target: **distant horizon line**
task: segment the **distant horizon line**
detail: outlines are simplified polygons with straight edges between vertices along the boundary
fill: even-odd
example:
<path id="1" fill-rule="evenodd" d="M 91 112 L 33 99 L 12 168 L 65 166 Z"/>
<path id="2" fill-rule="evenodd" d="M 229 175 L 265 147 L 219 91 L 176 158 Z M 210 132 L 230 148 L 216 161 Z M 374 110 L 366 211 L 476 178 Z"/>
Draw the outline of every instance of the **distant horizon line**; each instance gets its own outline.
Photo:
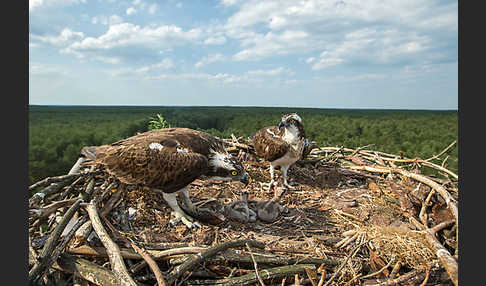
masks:
<path id="1" fill-rule="evenodd" d="M 139 105 L 127 104 L 125 105 L 121 104 L 117 105 L 103 104 L 27 104 L 30 106 L 42 106 L 65 107 L 175 107 L 180 108 L 203 107 L 217 107 L 240 108 L 285 108 L 308 109 L 349 110 L 398 110 L 429 111 L 458 111 L 458 108 L 444 109 L 408 108 L 390 108 L 382 107 L 384 108 L 370 107 L 303 107 L 281 106 L 263 106 L 241 105 Z"/>

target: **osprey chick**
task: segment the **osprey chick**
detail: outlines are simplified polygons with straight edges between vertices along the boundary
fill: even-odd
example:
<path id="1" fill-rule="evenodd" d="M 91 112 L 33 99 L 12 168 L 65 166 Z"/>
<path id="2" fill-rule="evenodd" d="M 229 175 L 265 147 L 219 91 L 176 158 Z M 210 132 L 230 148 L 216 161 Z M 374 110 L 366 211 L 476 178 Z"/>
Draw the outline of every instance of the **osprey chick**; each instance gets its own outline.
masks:
<path id="1" fill-rule="evenodd" d="M 280 165 L 283 178 L 283 183 L 287 188 L 291 188 L 287 180 L 287 172 L 290 166 L 303 157 L 304 151 L 309 145 L 309 141 L 305 138 L 305 134 L 301 118 L 295 113 L 283 115 L 279 125 L 266 127 L 258 131 L 253 138 L 253 145 L 257 155 L 270 163 L 270 173 L 271 179 L 269 189 L 271 189 L 274 182 L 274 169 Z"/>
<path id="2" fill-rule="evenodd" d="M 224 148 L 222 141 L 215 137 L 203 132 L 185 128 L 168 128 L 148 131 L 116 142 L 112 144 L 95 147 L 84 147 L 81 153 L 95 160 L 95 162 L 104 166 L 108 172 L 116 177 L 122 182 L 126 184 L 147 186 L 158 192 L 162 193 L 163 197 L 172 209 L 175 216 L 171 223 L 181 220 L 189 228 L 200 225 L 195 220 L 182 210 L 177 201 L 177 193 L 182 193 L 185 204 L 194 214 L 195 208 L 190 199 L 188 185 L 196 179 L 205 176 L 209 178 L 228 181 L 235 180 L 248 184 L 248 177 L 240 161 L 228 153 Z"/>

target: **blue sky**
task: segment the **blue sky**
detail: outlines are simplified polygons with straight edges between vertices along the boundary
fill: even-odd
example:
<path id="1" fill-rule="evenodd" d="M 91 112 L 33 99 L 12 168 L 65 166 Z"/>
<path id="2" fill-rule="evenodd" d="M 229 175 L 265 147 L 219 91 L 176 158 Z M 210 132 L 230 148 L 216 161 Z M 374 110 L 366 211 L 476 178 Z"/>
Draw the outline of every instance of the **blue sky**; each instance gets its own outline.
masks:
<path id="1" fill-rule="evenodd" d="M 458 109 L 458 1 L 406 0 L 310 0 L 306 1 L 268 0 L 263 1 L 221 0 L 164 0 L 29 0 L 29 104 L 122 105 L 286 106 L 295 107 L 343 108 L 454 109 Z"/>

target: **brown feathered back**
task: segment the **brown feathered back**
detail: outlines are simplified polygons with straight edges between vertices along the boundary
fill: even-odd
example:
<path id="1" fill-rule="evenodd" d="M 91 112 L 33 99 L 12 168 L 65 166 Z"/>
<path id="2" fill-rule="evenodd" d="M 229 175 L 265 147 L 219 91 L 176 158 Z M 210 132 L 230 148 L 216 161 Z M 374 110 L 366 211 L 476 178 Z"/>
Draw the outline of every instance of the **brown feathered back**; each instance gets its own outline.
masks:
<path id="1" fill-rule="evenodd" d="M 160 189 L 166 192 L 175 192 L 186 186 L 202 175 L 208 173 L 209 169 L 208 158 L 212 151 L 225 153 L 224 147 L 220 140 L 206 133 L 186 128 L 170 128 L 145 132 L 116 142 L 110 145 L 97 146 L 95 154 L 96 162 L 106 167 L 107 171 L 126 184 L 139 184 Z"/>
<path id="2" fill-rule="evenodd" d="M 259 157 L 263 157 L 267 161 L 273 161 L 283 156 L 289 151 L 290 145 L 279 137 L 283 135 L 281 130 L 275 126 L 270 126 L 262 129 L 257 132 L 253 138 L 253 144 L 256 153 Z"/>

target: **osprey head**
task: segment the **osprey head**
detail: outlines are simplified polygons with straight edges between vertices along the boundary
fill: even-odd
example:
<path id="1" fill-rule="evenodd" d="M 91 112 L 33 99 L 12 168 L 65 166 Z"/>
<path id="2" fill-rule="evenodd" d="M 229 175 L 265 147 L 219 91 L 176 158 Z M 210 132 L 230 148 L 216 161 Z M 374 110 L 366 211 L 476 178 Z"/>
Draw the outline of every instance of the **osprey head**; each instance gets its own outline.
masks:
<path id="1" fill-rule="evenodd" d="M 283 116 L 279 125 L 279 128 L 285 127 L 294 126 L 299 129 L 303 127 L 302 122 L 302 118 L 301 120 L 300 116 L 295 113 L 290 113 L 292 114 L 287 114 Z"/>
<path id="2" fill-rule="evenodd" d="M 233 181 L 237 180 L 245 184 L 245 186 L 248 185 L 248 176 L 240 160 L 230 154 L 226 153 L 213 152 L 209 157 L 209 161 L 210 169 L 208 176 L 213 179 L 223 180 L 228 181 L 232 180 Z"/>

